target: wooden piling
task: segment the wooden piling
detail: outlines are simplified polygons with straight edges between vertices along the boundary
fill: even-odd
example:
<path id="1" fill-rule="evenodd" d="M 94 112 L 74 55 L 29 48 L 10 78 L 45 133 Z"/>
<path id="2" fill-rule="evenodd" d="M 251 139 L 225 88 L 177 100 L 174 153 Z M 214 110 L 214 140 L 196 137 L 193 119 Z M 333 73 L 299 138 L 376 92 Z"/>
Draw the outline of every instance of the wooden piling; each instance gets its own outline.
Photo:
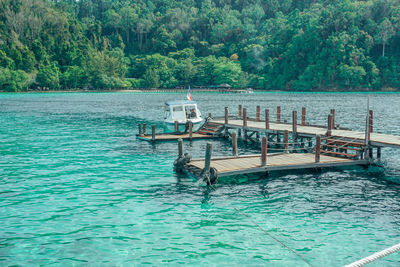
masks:
<path id="1" fill-rule="evenodd" d="M 245 108 L 243 108 L 243 126 L 246 127 L 247 125 L 247 109 Z"/>
<path id="2" fill-rule="evenodd" d="M 232 144 L 233 152 L 233 156 L 237 157 L 238 156 L 237 143 L 237 136 L 236 132 L 233 132 L 232 135 Z"/>
<path id="3" fill-rule="evenodd" d="M 156 136 L 155 129 L 155 125 L 152 125 L 152 142 L 155 142 L 155 134 Z"/>
<path id="4" fill-rule="evenodd" d="M 277 117 L 276 119 L 278 124 L 279 122 L 280 124 L 281 118 L 281 108 L 279 105 L 277 108 L 277 115 L 276 113 Z"/>
<path id="5" fill-rule="evenodd" d="M 381 147 L 377 147 L 377 159 L 380 160 L 381 160 Z"/>
<path id="6" fill-rule="evenodd" d="M 239 105 L 238 108 L 238 117 L 241 118 L 242 116 L 242 105 Z"/>
<path id="7" fill-rule="evenodd" d="M 228 124 L 228 107 L 225 107 L 225 124 Z"/>
<path id="8" fill-rule="evenodd" d="M 142 127 L 143 127 L 142 132 L 143 135 L 147 134 L 146 133 L 146 124 L 143 124 Z"/>
<path id="9" fill-rule="evenodd" d="M 334 129 L 335 127 L 335 109 L 331 109 L 330 112 L 330 113 L 332 116 L 331 125 L 331 129 Z"/>
<path id="10" fill-rule="evenodd" d="M 321 136 L 319 135 L 317 135 L 316 138 L 315 154 L 315 162 L 318 163 L 320 162 L 320 156 L 321 140 Z"/>
<path id="11" fill-rule="evenodd" d="M 284 147 L 285 153 L 288 153 L 289 139 L 289 133 L 286 129 L 285 131 L 284 134 Z"/>
<path id="12" fill-rule="evenodd" d="M 140 124 L 138 125 L 139 131 L 139 136 L 142 136 L 143 135 L 142 130 L 142 125 Z"/>
<path id="13" fill-rule="evenodd" d="M 256 121 L 259 122 L 260 120 L 260 107 L 258 104 L 256 107 Z"/>
<path id="14" fill-rule="evenodd" d="M 174 128 L 175 132 L 178 132 L 179 127 L 178 122 L 179 121 L 175 121 L 174 124 Z"/>
<path id="15" fill-rule="evenodd" d="M 327 130 L 327 136 L 331 136 L 332 134 L 332 124 L 333 126 L 332 121 L 332 114 L 330 114 L 328 115 Z"/>
<path id="16" fill-rule="evenodd" d="M 208 113 L 208 117 L 211 118 L 212 118 L 212 114 L 210 113 Z"/>
<path id="17" fill-rule="evenodd" d="M 304 107 L 302 107 L 302 114 L 301 121 L 301 125 L 304 126 L 306 125 L 306 108 Z"/>
<path id="18" fill-rule="evenodd" d="M 261 151 L 261 164 L 262 166 L 266 166 L 267 162 L 267 138 L 265 137 L 262 138 Z"/>
<path id="19" fill-rule="evenodd" d="M 209 173 L 210 171 L 211 162 L 212 148 L 212 143 L 207 143 L 206 147 L 205 162 L 205 166 L 203 170 L 204 173 Z"/>
<path id="20" fill-rule="evenodd" d="M 297 111 L 293 111 L 292 114 L 292 130 L 293 134 L 296 134 L 297 132 Z"/>
<path id="21" fill-rule="evenodd" d="M 373 131 L 373 110 L 369 110 L 369 133 L 372 133 Z"/>
<path id="22" fill-rule="evenodd" d="M 193 130 L 193 123 L 191 120 L 189 123 L 189 140 L 192 140 Z"/>
<path id="23" fill-rule="evenodd" d="M 179 139 L 178 140 L 178 154 L 179 158 L 182 158 L 184 154 L 183 141 L 181 138 Z"/>
<path id="24" fill-rule="evenodd" d="M 265 109 L 265 129 L 269 129 L 269 109 Z"/>

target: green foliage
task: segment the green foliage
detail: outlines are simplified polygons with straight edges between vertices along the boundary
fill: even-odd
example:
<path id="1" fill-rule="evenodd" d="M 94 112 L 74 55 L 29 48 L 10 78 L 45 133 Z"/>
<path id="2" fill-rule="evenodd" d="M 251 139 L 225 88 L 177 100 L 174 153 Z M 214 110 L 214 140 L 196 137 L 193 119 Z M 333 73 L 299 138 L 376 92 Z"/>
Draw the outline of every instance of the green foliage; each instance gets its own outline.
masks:
<path id="1" fill-rule="evenodd" d="M 19 72 L 17 82 L 1 85 L 8 90 L 25 90 L 27 85 L 22 81 L 24 74 L 36 78 L 36 86 L 54 89 L 91 88 L 113 89 L 151 87 L 173 88 L 184 85 L 217 85 L 225 82 L 235 87 L 251 86 L 255 88 L 308 91 L 313 90 L 344 90 L 379 89 L 387 87 L 400 88 L 400 46 L 400 2 L 392 0 L 364 1 L 350 0 L 338 1 L 244 0 L 238 1 L 204 0 L 195 1 L 127 0 L 84 0 L 80 1 L 64 0 L 55 1 L 43 0 L 2 0 L 0 4 L 0 64 L 3 79 L 13 71 Z"/>
<path id="2" fill-rule="evenodd" d="M 0 66 L 0 90 L 2 90 L 6 92 L 15 92 L 26 91 L 28 87 L 29 77 L 24 71 L 20 70 L 15 71 L 7 68 L 1 68 Z"/>

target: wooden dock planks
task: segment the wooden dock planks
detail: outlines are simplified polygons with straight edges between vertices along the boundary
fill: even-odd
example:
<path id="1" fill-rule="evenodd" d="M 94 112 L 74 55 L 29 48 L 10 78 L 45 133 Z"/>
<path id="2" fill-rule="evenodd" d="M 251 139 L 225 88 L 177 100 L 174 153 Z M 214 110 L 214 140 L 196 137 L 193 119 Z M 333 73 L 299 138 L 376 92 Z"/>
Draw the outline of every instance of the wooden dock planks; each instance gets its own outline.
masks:
<path id="1" fill-rule="evenodd" d="M 315 163 L 315 154 L 309 153 L 300 153 L 288 154 L 272 154 L 268 155 L 267 166 L 261 166 L 261 155 L 255 155 L 236 157 L 223 158 L 211 159 L 211 167 L 217 169 L 219 177 L 249 173 L 263 172 L 268 171 L 290 170 L 294 169 L 317 168 L 334 167 L 369 164 L 367 160 L 355 160 L 335 157 L 322 155 L 319 163 Z M 205 162 L 203 158 L 199 160 L 194 160 L 187 164 L 188 170 L 192 167 L 203 170 Z"/>
<path id="2" fill-rule="evenodd" d="M 386 147 L 384 146 L 395 147 L 400 147 L 400 136 L 372 132 L 370 135 L 370 141 L 372 145 Z M 247 120 L 247 129 L 251 130 L 262 131 L 276 131 L 283 132 L 285 131 L 292 132 L 292 125 L 290 124 L 275 123 L 269 122 L 269 130 L 265 129 L 265 121 L 259 121 L 261 122 Z M 356 131 L 346 130 L 338 130 L 332 129 L 332 136 L 357 141 L 365 142 L 365 133 Z M 327 128 L 312 126 L 305 126 L 297 125 L 297 133 L 299 134 L 311 136 L 321 135 L 322 136 L 326 134 Z M 243 128 L 243 120 L 237 119 L 231 119 L 228 124 L 226 124 L 227 127 L 236 128 Z M 224 120 L 217 119 L 212 121 L 213 123 L 224 124 Z"/>
<path id="3" fill-rule="evenodd" d="M 175 141 L 179 139 L 188 140 L 193 139 L 191 140 L 200 139 L 213 139 L 218 138 L 218 137 L 211 135 L 201 134 L 197 133 L 193 133 L 191 139 L 189 135 L 190 134 L 156 134 L 155 137 L 155 142 L 160 141 Z M 150 135 L 137 135 L 137 138 L 144 141 L 153 142 L 151 133 Z"/>

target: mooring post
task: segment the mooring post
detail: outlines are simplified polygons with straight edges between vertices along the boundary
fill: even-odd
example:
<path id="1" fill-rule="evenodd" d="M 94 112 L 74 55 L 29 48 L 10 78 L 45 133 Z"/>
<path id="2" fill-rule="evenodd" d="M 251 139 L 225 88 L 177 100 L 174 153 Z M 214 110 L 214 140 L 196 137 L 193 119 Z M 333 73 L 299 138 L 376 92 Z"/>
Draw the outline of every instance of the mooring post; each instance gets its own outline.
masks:
<path id="1" fill-rule="evenodd" d="M 292 114 L 292 136 L 293 148 L 296 148 L 297 142 L 297 138 L 298 140 L 297 135 L 297 111 L 293 111 Z"/>
<path id="2" fill-rule="evenodd" d="M 332 123 L 331 129 L 334 129 L 335 127 L 335 109 L 331 109 L 330 112 L 332 116 L 332 118 L 331 125 Z"/>
<path id="3" fill-rule="evenodd" d="M 288 153 L 289 139 L 289 134 L 288 130 L 285 130 L 284 135 L 284 149 L 285 153 Z"/>
<path id="4" fill-rule="evenodd" d="M 365 136 L 365 145 L 366 149 L 365 150 L 364 157 L 365 159 L 369 159 L 370 157 L 370 151 L 369 153 L 370 147 L 370 131 L 369 133 L 370 127 L 370 114 L 368 111 L 366 119 Z"/>
<path id="5" fill-rule="evenodd" d="M 184 154 L 183 141 L 180 137 L 178 140 L 178 154 L 179 158 L 182 158 Z"/>
<path id="6" fill-rule="evenodd" d="M 189 121 L 189 139 L 192 140 L 193 130 L 193 122 L 191 121 Z"/>
<path id="7" fill-rule="evenodd" d="M 280 124 L 281 118 L 281 107 L 279 106 L 277 106 L 277 115 L 276 113 L 277 117 L 276 119 L 278 124 L 279 122 Z"/>
<path id="8" fill-rule="evenodd" d="M 152 142 L 155 142 L 156 139 L 155 138 L 156 133 L 155 132 L 155 125 L 152 125 Z"/>
<path id="9" fill-rule="evenodd" d="M 178 131 L 179 127 L 178 129 L 179 124 L 178 126 L 178 121 L 175 121 L 174 124 L 174 128 L 175 132 L 179 132 Z"/>
<path id="10" fill-rule="evenodd" d="M 265 109 L 265 129 L 269 129 L 269 109 Z"/>
<path id="11" fill-rule="evenodd" d="M 247 109 L 245 108 L 243 108 L 243 126 L 246 127 L 247 125 Z"/>
<path id="12" fill-rule="evenodd" d="M 380 160 L 381 160 L 381 147 L 377 147 L 377 159 Z"/>
<path id="13" fill-rule="evenodd" d="M 210 113 L 208 113 L 208 118 L 212 119 L 210 118 L 212 118 L 212 114 Z"/>
<path id="14" fill-rule="evenodd" d="M 321 136 L 319 135 L 317 135 L 316 138 L 315 154 L 315 162 L 318 163 L 320 162 L 320 156 L 321 140 Z"/>
<path id="15" fill-rule="evenodd" d="M 232 144 L 233 152 L 233 156 L 237 157 L 238 156 L 237 143 L 237 136 L 236 132 L 233 132 L 232 135 Z"/>
<path id="16" fill-rule="evenodd" d="M 238 108 L 238 117 L 241 118 L 242 116 L 242 105 L 239 105 Z"/>
<path id="17" fill-rule="evenodd" d="M 261 151 L 261 166 L 266 166 L 267 162 L 267 138 L 265 137 L 262 138 Z"/>
<path id="18" fill-rule="evenodd" d="M 256 120 L 257 122 L 260 121 L 260 107 L 258 104 L 256 107 Z"/>
<path id="19" fill-rule="evenodd" d="M 143 133 L 142 131 L 143 135 L 146 135 L 146 124 L 143 124 Z"/>
<path id="20" fill-rule="evenodd" d="M 225 124 L 228 124 L 228 107 L 225 107 Z"/>
<path id="21" fill-rule="evenodd" d="M 203 172 L 205 173 L 209 173 L 210 171 L 211 162 L 212 148 L 212 143 L 210 143 L 208 142 L 206 146 L 205 162 L 205 166 Z"/>
<path id="22" fill-rule="evenodd" d="M 139 131 L 139 136 L 140 136 L 144 135 L 142 133 L 142 125 L 140 124 L 138 125 Z"/>
<path id="23" fill-rule="evenodd" d="M 302 107 L 302 114 L 301 121 L 301 125 L 304 126 L 306 125 L 306 108 L 304 107 Z"/>
<path id="24" fill-rule="evenodd" d="M 373 110 L 369 110 L 369 133 L 372 133 L 373 131 Z"/>
<path id="25" fill-rule="evenodd" d="M 327 131 L 327 136 L 331 136 L 332 134 L 332 114 L 329 114 L 328 116 Z"/>

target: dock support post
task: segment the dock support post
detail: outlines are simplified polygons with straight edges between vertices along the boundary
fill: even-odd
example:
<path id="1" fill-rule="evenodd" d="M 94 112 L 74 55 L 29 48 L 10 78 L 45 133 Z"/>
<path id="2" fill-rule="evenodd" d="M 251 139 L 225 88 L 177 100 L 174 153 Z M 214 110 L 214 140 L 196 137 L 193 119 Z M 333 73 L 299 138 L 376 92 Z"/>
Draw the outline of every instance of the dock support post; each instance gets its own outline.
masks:
<path id="1" fill-rule="evenodd" d="M 366 159 L 370 159 L 370 151 L 369 153 L 370 147 L 370 131 L 369 133 L 370 127 L 370 114 L 368 111 L 366 118 L 365 135 L 365 144 L 366 150 L 365 148 L 364 158 Z"/>
<path id="2" fill-rule="evenodd" d="M 212 114 L 210 113 L 208 113 L 208 118 L 212 119 L 210 118 L 212 118 Z"/>
<path id="3" fill-rule="evenodd" d="M 256 121 L 259 122 L 260 120 L 260 107 L 258 104 L 256 107 Z"/>
<path id="4" fill-rule="evenodd" d="M 232 144 L 233 152 L 233 156 L 237 157 L 238 156 L 237 143 L 237 136 L 236 132 L 233 132 L 232 135 Z"/>
<path id="5" fill-rule="evenodd" d="M 212 147 L 212 143 L 208 142 L 206 146 L 205 162 L 205 166 L 203 172 L 204 173 L 208 174 L 210 171 L 211 161 Z"/>
<path id="6" fill-rule="evenodd" d="M 228 124 L 228 107 L 225 107 L 225 124 Z"/>
<path id="7" fill-rule="evenodd" d="M 192 141 L 193 129 L 193 123 L 191 120 L 189 123 L 189 140 Z"/>
<path id="8" fill-rule="evenodd" d="M 245 108 L 243 108 L 243 126 L 246 127 L 247 125 L 247 109 Z"/>
<path id="9" fill-rule="evenodd" d="M 154 143 L 156 139 L 155 138 L 155 125 L 152 125 L 152 142 Z"/>
<path id="10" fill-rule="evenodd" d="M 266 166 L 267 162 L 267 138 L 265 137 L 262 138 L 261 151 L 261 166 Z"/>
<path id="11" fill-rule="evenodd" d="M 331 129 L 333 129 L 335 128 L 335 109 L 331 109 L 330 112 L 331 116 L 332 114 L 332 117 L 331 126 L 332 124 Z"/>
<path id="12" fill-rule="evenodd" d="M 277 123 L 280 123 L 281 119 L 281 107 L 279 106 L 277 106 L 277 119 L 276 117 Z"/>
<path id="13" fill-rule="evenodd" d="M 372 133 L 373 131 L 373 110 L 369 110 L 369 133 Z"/>
<path id="14" fill-rule="evenodd" d="M 316 138 L 315 154 L 315 162 L 318 163 L 320 162 L 320 154 L 321 140 L 321 136 L 319 135 L 317 135 Z"/>
<path id="15" fill-rule="evenodd" d="M 142 133 L 142 125 L 140 124 L 138 125 L 139 131 L 139 136 L 140 136 L 144 135 Z"/>
<path id="16" fill-rule="evenodd" d="M 304 126 L 306 125 L 306 108 L 304 107 L 302 107 L 302 114 L 301 121 L 301 125 Z"/>
<path id="17" fill-rule="evenodd" d="M 328 116 L 327 131 L 327 136 L 331 136 L 332 134 L 332 114 L 329 114 Z"/>
<path id="18" fill-rule="evenodd" d="M 146 124 L 143 124 L 142 127 L 143 127 L 142 131 L 143 135 L 146 135 Z"/>
<path id="19" fill-rule="evenodd" d="M 288 139 L 289 135 L 289 134 L 287 130 L 285 130 L 284 135 L 284 152 L 287 153 L 288 153 L 289 137 Z"/>
<path id="20" fill-rule="evenodd" d="M 242 116 L 242 105 L 239 105 L 238 108 L 238 117 L 241 118 Z"/>
<path id="21" fill-rule="evenodd" d="M 381 147 L 377 147 L 377 159 L 380 160 L 381 160 Z"/>
<path id="22" fill-rule="evenodd" d="M 174 124 L 174 128 L 175 132 L 178 132 L 179 127 L 178 126 L 178 121 L 175 121 Z"/>
<path id="23" fill-rule="evenodd" d="M 295 148 L 297 144 L 296 144 L 297 142 L 297 138 L 298 140 L 297 135 L 297 111 L 293 111 L 292 114 L 292 136 L 293 148 Z"/>
<path id="24" fill-rule="evenodd" d="M 269 129 L 269 109 L 265 109 L 265 129 Z"/>
<path id="25" fill-rule="evenodd" d="M 178 158 L 182 158 L 184 155 L 183 141 L 180 137 L 178 140 Z"/>

